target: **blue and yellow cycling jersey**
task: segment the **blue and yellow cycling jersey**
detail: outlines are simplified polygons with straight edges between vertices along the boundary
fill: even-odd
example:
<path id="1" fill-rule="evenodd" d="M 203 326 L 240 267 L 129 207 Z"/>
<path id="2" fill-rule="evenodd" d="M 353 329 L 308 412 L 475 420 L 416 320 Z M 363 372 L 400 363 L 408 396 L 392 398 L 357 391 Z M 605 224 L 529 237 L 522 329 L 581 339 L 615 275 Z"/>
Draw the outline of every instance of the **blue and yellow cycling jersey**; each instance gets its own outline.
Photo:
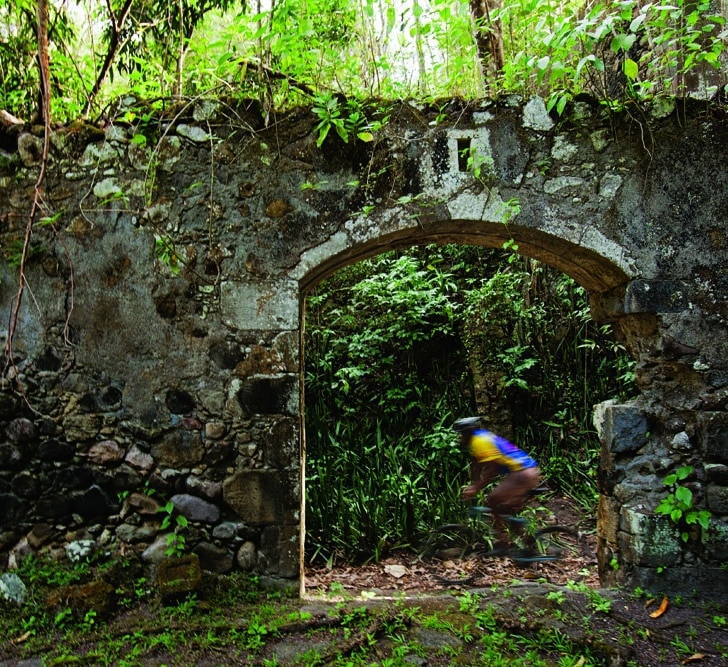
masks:
<path id="1" fill-rule="evenodd" d="M 491 462 L 501 466 L 508 472 L 515 472 L 538 466 L 537 462 L 525 452 L 504 438 L 484 429 L 479 429 L 472 434 L 469 445 L 471 454 L 475 460 L 481 463 Z"/>

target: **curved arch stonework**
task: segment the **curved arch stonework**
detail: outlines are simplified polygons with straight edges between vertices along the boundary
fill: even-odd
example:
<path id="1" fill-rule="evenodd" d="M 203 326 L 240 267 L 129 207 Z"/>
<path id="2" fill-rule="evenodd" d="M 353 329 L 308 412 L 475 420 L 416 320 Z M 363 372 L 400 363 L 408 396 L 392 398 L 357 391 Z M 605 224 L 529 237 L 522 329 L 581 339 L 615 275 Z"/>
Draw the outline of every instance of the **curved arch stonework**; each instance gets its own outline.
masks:
<path id="1" fill-rule="evenodd" d="M 401 104 L 372 144 L 342 144 L 335 136 L 316 148 L 316 118 L 304 111 L 293 112 L 266 129 L 250 110 L 203 106 L 141 143 L 130 139 L 143 130 L 111 124 L 99 142 L 78 144 L 76 133 L 55 134 L 45 197 L 59 234 L 45 227 L 35 232 L 36 254 L 25 270 L 34 300 L 25 295 L 0 397 L 0 548 L 6 558 L 77 536 L 133 545 L 152 563 L 164 555 L 146 487 L 171 500 L 190 521 L 189 543 L 209 570 L 241 568 L 293 579 L 300 575 L 302 452 L 301 307 L 307 290 L 341 267 L 389 249 L 427 243 L 462 243 L 497 247 L 514 240 L 520 251 L 569 274 L 589 291 L 594 319 L 610 322 L 637 361 L 638 399 L 629 404 L 604 403 L 594 409 L 602 446 L 598 532 L 602 582 L 719 595 L 728 593 L 723 565 L 728 559 L 728 340 L 726 336 L 728 265 L 728 135 L 720 111 L 688 102 L 649 111 L 639 122 L 631 115 L 605 116 L 598 104 L 576 103 L 561 120 L 549 116 L 541 99 L 509 102 L 450 103 L 436 109 Z M 0 232 L 5 249 L 23 237 L 30 188 L 37 176 L 38 138 L 29 127 L 3 129 L 4 146 L 11 145 L 0 162 Z M 686 465 L 695 508 L 711 512 L 708 529 L 691 528 L 684 540 L 674 523 L 653 511 L 667 492 L 664 477 Z M 17 281 L 12 252 L 3 250 L 1 316 L 9 322 Z"/>

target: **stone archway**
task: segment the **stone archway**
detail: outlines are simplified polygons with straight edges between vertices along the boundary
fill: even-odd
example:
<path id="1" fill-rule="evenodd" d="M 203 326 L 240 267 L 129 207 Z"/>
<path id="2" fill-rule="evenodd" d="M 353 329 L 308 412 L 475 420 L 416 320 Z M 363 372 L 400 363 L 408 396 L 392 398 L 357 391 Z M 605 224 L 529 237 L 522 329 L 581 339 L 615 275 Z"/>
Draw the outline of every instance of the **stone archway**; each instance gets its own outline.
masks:
<path id="1" fill-rule="evenodd" d="M 593 251 L 539 231 L 521 227 L 517 224 L 487 223 L 477 220 L 431 221 L 425 232 L 416 226 L 348 248 L 329 257 L 319 257 L 323 261 L 301 280 L 302 299 L 305 300 L 307 292 L 324 279 L 347 265 L 359 262 L 378 254 L 415 245 L 445 244 L 475 245 L 501 249 L 506 242 L 514 243 L 519 253 L 547 264 L 573 278 L 589 293 L 591 302 L 595 305 L 597 316 L 605 314 L 604 307 L 599 307 L 604 294 L 608 294 L 607 301 L 611 302 L 613 295 L 623 289 L 629 280 L 623 269 L 610 260 Z M 600 562 L 610 562 L 614 554 L 611 550 L 600 556 Z M 301 540 L 302 566 L 305 537 L 305 527 L 302 526 Z M 305 475 L 305 452 L 302 458 L 302 479 Z M 302 497 L 301 516 L 305 516 L 305 498 Z M 305 402 L 302 397 L 302 419 L 305 419 Z M 600 512 L 599 521 L 604 521 L 604 512 Z M 305 423 L 301 430 L 303 439 L 305 435 Z"/>
<path id="2" fill-rule="evenodd" d="M 698 256 L 707 258 L 706 275 L 717 281 L 715 249 L 725 237 L 713 203 L 689 212 L 705 234 L 684 237 L 685 206 L 668 201 L 681 191 L 675 180 L 678 154 L 670 148 L 658 158 L 641 146 L 625 145 L 627 135 L 615 134 L 613 145 L 602 127 L 577 127 L 542 144 L 536 137 L 554 126 L 535 100 L 524 107 L 520 128 L 512 117 L 473 114 L 474 127 L 415 133 L 403 138 L 425 149 L 414 158 L 416 175 L 410 177 L 411 196 L 404 196 L 405 205 L 393 205 L 351 219 L 323 245 L 306 250 L 295 272 L 303 291 L 336 268 L 386 249 L 431 242 L 462 242 L 498 247 L 512 238 L 521 251 L 567 273 L 589 291 L 594 320 L 610 322 L 637 362 L 637 381 L 642 396 L 628 405 L 603 404 L 595 409 L 595 421 L 603 446 L 600 476 L 599 545 L 600 573 L 605 583 L 624 583 L 652 588 L 725 590 L 719 560 L 725 558 L 724 489 L 725 455 L 722 435 L 725 376 L 721 359 L 727 346 L 721 317 L 701 287 L 688 276 Z M 653 511 L 670 491 L 663 482 L 674 469 L 690 467 L 689 485 L 698 509 L 711 505 L 709 526 L 687 537 L 683 525 Z M 480 151 L 492 172 L 476 185 L 458 158 L 463 146 Z M 674 260 L 656 260 L 655 252 L 630 226 L 636 223 L 648 238 L 660 238 L 659 253 Z M 550 162 L 547 174 L 535 168 L 541 161 Z M 685 192 L 705 186 L 682 182 Z M 566 165 L 577 154 L 579 168 Z M 697 143 L 706 139 L 688 132 Z M 535 132 L 524 138 L 523 127 Z M 512 217 L 513 201 L 519 214 Z"/>

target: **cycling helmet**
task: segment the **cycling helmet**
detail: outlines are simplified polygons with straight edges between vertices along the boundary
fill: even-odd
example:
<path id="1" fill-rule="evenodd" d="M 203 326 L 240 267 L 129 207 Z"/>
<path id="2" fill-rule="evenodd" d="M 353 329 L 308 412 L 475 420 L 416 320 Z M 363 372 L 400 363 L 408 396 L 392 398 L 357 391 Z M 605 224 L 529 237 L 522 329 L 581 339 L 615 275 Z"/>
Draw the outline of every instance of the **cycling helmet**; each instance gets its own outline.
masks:
<path id="1" fill-rule="evenodd" d="M 481 421 L 480 417 L 468 417 L 459 419 L 453 424 L 453 429 L 458 432 L 467 432 L 475 430 L 481 426 Z"/>

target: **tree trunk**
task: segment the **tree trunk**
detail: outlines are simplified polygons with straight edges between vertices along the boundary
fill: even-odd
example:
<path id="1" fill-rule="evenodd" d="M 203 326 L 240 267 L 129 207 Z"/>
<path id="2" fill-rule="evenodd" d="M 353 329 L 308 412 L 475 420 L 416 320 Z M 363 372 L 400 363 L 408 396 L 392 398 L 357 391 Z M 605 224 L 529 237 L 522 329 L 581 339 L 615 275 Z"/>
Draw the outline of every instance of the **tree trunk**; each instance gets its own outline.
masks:
<path id="1" fill-rule="evenodd" d="M 502 28 L 502 24 L 499 19 L 491 20 L 491 11 L 500 8 L 500 0 L 470 0 L 469 5 L 475 28 L 474 36 L 481 67 L 481 72 L 487 89 L 495 88 L 492 84 L 502 75 L 504 65 L 504 50 Z"/>

